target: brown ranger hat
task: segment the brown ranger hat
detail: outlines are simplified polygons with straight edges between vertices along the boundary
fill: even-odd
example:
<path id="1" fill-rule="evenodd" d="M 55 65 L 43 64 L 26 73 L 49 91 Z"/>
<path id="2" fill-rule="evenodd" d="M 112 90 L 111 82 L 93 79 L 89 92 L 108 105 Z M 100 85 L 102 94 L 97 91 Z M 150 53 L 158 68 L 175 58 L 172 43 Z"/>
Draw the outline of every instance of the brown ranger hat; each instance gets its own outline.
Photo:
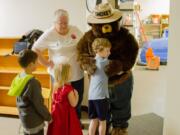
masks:
<path id="1" fill-rule="evenodd" d="M 98 5 L 97 5 L 94 10 L 92 14 L 88 16 L 87 21 L 90 24 L 100 24 L 113 22 L 121 18 L 122 17 L 122 13 L 118 10 L 116 9 L 112 9 L 111 5 L 108 3 L 102 3 Z"/>

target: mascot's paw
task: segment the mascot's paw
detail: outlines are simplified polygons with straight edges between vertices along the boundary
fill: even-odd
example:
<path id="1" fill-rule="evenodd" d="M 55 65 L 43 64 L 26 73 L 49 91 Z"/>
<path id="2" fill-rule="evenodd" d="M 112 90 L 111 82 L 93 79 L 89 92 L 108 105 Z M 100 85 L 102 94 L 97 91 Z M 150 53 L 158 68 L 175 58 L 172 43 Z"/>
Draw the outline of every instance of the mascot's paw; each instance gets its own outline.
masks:
<path id="1" fill-rule="evenodd" d="M 82 62 L 82 64 L 80 65 L 82 69 L 88 73 L 88 75 L 91 75 L 95 73 L 96 69 L 97 68 L 95 64 L 96 62 L 97 61 L 93 58 L 86 58 L 85 60 L 85 58 L 81 60 Z"/>
<path id="2" fill-rule="evenodd" d="M 118 85 L 124 83 L 131 75 L 131 71 L 128 71 L 119 76 L 110 77 L 109 80 L 109 85 L 110 85 L 114 86 L 112 85 Z"/>
<path id="3" fill-rule="evenodd" d="M 92 65 L 87 67 L 86 70 L 89 75 L 93 75 L 95 72 L 97 67 L 95 66 L 97 65 L 93 65 L 92 63 Z"/>
<path id="4" fill-rule="evenodd" d="M 121 62 L 117 60 L 109 60 L 109 64 L 105 67 L 105 72 L 109 77 L 112 76 L 113 76 L 123 71 L 122 66 L 122 62 Z"/>
<path id="5" fill-rule="evenodd" d="M 122 129 L 118 127 L 117 128 L 113 128 L 111 132 L 111 135 L 128 135 L 127 129 Z"/>
<path id="6" fill-rule="evenodd" d="M 109 71 L 109 66 L 105 66 L 104 70 L 107 76 L 110 76 L 111 75 Z"/>

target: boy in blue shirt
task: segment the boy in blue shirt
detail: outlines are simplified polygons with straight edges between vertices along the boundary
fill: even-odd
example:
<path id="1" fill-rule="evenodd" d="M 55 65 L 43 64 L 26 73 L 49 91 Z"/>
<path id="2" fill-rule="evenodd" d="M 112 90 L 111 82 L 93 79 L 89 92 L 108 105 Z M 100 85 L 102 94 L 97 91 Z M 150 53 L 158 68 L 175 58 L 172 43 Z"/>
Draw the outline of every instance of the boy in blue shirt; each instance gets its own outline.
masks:
<path id="1" fill-rule="evenodd" d="M 89 135 L 95 135 L 95 133 L 98 126 L 99 135 L 105 135 L 106 131 L 106 120 L 108 116 L 109 108 L 109 101 L 108 82 L 108 78 L 104 71 L 105 66 L 109 64 L 108 59 L 107 59 L 110 54 L 111 44 L 109 40 L 104 38 L 96 38 L 92 44 L 93 51 L 94 51 L 96 55 L 95 57 L 96 63 L 96 67 L 97 67 L 95 72 L 91 77 L 89 91 L 88 99 L 89 101 L 89 119 L 90 117 Z"/>

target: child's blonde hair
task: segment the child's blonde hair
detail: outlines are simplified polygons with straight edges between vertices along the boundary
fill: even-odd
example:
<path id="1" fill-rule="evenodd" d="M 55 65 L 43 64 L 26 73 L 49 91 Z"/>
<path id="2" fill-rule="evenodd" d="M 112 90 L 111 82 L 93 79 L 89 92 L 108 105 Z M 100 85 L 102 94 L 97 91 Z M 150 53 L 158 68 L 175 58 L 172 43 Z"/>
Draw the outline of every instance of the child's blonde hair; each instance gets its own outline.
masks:
<path id="1" fill-rule="evenodd" d="M 105 48 L 111 48 L 111 44 L 109 40 L 105 38 L 97 38 L 93 41 L 92 45 L 93 51 L 96 53 L 101 51 Z"/>
<path id="2" fill-rule="evenodd" d="M 61 64 L 63 65 L 58 65 L 54 67 L 54 75 L 55 83 L 55 87 L 60 87 L 69 82 L 70 78 L 71 68 L 70 64 Z"/>

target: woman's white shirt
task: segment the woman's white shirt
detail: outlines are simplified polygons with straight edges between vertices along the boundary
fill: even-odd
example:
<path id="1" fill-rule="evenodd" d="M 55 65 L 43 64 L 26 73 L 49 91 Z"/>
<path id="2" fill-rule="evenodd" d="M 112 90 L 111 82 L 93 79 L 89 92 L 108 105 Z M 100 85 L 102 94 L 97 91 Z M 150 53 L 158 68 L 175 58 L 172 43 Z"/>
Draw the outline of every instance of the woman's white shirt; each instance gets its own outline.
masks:
<path id="1" fill-rule="evenodd" d="M 48 49 L 49 57 L 49 59 L 53 61 L 55 65 L 56 64 L 60 64 L 66 62 L 67 62 L 71 65 L 72 69 L 72 77 L 71 81 L 75 81 L 80 80 L 83 76 L 83 71 L 81 70 L 79 65 L 77 61 L 77 51 L 76 47 L 78 42 L 82 36 L 83 35 L 82 33 L 77 27 L 73 26 L 72 27 L 70 24 L 68 33 L 65 35 L 61 35 L 58 33 L 57 32 L 54 27 L 52 27 L 45 31 L 41 37 L 37 40 L 33 46 L 33 49 L 37 49 L 41 51 Z M 52 74 L 53 72 L 53 70 L 49 70 L 50 72 L 48 73 Z"/>

